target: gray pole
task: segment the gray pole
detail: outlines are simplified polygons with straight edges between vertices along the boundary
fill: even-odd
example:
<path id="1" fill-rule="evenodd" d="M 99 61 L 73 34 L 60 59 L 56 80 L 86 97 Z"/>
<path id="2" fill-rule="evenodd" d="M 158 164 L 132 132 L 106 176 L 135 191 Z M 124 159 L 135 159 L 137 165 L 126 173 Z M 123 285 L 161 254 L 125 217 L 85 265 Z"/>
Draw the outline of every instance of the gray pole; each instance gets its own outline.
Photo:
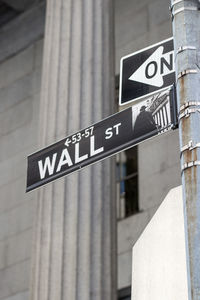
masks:
<path id="1" fill-rule="evenodd" d="M 39 189 L 38 194 L 38 208 L 34 243 L 31 300 L 114 300 L 116 295 L 116 274 L 115 270 L 116 244 L 115 239 L 116 235 L 115 200 L 111 192 L 113 187 L 113 170 L 112 160 L 108 159 L 69 176 L 62 178 Z M 44 147 L 98 121 L 111 114 L 114 103 L 114 70 L 113 13 L 112 0 L 47 0 L 46 24 L 43 59 L 43 70 L 40 115 L 40 148 Z"/>
<path id="2" fill-rule="evenodd" d="M 195 0 L 186 1 L 180 0 L 172 1 L 172 15 L 173 29 L 175 48 L 175 57 L 176 73 L 177 91 L 179 118 L 180 153 L 181 157 L 182 179 L 185 216 L 186 251 L 187 255 L 189 298 L 191 300 L 200 300 L 200 74 L 199 70 L 200 62 L 200 12 L 198 11 L 199 1 Z"/>

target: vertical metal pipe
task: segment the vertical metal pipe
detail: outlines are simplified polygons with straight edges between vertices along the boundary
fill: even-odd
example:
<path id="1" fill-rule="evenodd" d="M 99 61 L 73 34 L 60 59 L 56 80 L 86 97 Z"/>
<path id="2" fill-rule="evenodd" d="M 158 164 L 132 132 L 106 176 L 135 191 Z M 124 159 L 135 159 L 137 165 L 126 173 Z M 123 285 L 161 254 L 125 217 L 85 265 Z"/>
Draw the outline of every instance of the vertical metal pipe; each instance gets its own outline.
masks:
<path id="1" fill-rule="evenodd" d="M 200 48 L 200 12 L 198 11 L 199 1 L 195 0 L 185 1 L 172 1 L 171 5 L 175 51 L 175 60 L 177 88 L 177 94 L 179 117 L 179 134 L 180 140 L 183 194 L 185 221 L 186 249 L 187 255 L 188 280 L 189 294 L 189 299 L 196 300 L 200 300 L 200 168 L 199 164 L 200 160 L 200 149 L 198 145 L 200 141 L 200 115 L 199 111 L 200 91 L 200 75 L 199 70 Z"/>

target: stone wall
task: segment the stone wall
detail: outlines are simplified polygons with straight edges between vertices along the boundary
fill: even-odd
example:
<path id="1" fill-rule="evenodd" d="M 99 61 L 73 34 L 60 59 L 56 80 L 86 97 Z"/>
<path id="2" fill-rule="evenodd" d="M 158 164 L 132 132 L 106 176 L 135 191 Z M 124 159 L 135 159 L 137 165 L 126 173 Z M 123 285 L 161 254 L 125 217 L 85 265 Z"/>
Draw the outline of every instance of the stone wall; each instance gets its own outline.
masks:
<path id="1" fill-rule="evenodd" d="M 40 93 L 40 85 L 43 41 L 39 40 L 27 48 L 11 58 L 4 60 L 0 65 L 0 168 L 1 172 L 0 177 L 0 299 L 13 300 L 23 300 L 28 299 L 28 294 L 30 274 L 30 262 L 32 242 L 32 227 L 36 211 L 36 192 L 25 194 L 26 180 L 26 156 L 37 149 L 38 119 L 38 112 Z"/>
<path id="2" fill-rule="evenodd" d="M 115 38 L 116 50 L 116 74 L 119 74 L 119 66 L 120 58 L 133 52 L 141 49 L 155 43 L 159 42 L 172 36 L 171 19 L 169 10 L 170 0 L 144 0 L 140 1 L 134 0 L 115 0 L 115 14 L 116 34 Z"/>

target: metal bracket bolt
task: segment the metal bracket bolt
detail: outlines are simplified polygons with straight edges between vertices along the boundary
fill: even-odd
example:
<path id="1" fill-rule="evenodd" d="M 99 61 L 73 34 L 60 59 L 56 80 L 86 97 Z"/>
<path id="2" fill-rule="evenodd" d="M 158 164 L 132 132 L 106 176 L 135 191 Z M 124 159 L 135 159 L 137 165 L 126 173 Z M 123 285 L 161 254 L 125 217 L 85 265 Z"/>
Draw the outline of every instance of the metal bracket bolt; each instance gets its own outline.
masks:
<path id="1" fill-rule="evenodd" d="M 190 74 L 194 74 L 198 73 L 197 69 L 188 69 L 181 71 L 178 75 L 178 79 L 179 79 L 184 76 Z"/>
<path id="2" fill-rule="evenodd" d="M 196 0 L 197 4 L 197 7 L 193 6 L 188 6 L 184 7 L 186 6 L 180 8 L 173 11 L 175 5 L 176 5 L 182 2 L 186 2 L 187 1 L 182 0 L 175 0 L 169 8 L 169 9 L 171 13 L 172 22 L 173 20 L 175 15 L 176 15 L 181 12 L 186 11 L 196 11 L 200 10 L 200 1 L 198 0 Z M 192 1 L 188 1 L 187 2 L 191 2 Z M 193 0 L 192 2 L 194 2 Z"/>
<path id="3" fill-rule="evenodd" d="M 200 148 L 200 143 L 193 144 L 193 141 L 191 140 L 187 143 L 189 144 L 187 144 L 182 147 L 181 148 L 180 157 L 182 155 L 184 151 L 188 150 L 191 151 L 197 148 Z"/>
<path id="4" fill-rule="evenodd" d="M 176 54 L 178 54 L 184 51 L 189 50 L 196 50 L 197 48 L 193 46 L 187 45 L 185 46 L 180 46 L 177 51 Z"/>
<path id="5" fill-rule="evenodd" d="M 181 172 L 182 172 L 189 168 L 196 166 L 200 166 L 200 161 L 189 161 L 191 162 L 187 162 L 182 165 L 182 167 Z"/>
<path id="6" fill-rule="evenodd" d="M 189 101 L 185 102 L 180 108 L 180 111 L 184 110 L 189 107 L 192 106 L 200 106 L 200 102 L 198 101 Z"/>
<path id="7" fill-rule="evenodd" d="M 186 108 L 183 113 L 180 113 L 179 116 L 179 122 L 182 118 L 186 117 L 186 118 L 190 117 L 191 113 L 199 112 L 200 114 L 200 109 L 196 108 L 190 108 L 192 109 Z"/>
<path id="8" fill-rule="evenodd" d="M 185 0 L 177 0 L 173 1 L 173 2 L 169 8 L 172 12 L 173 7 L 177 4 L 182 2 Z"/>
<path id="9" fill-rule="evenodd" d="M 186 11 L 197 11 L 200 9 L 196 7 L 182 7 L 182 8 L 175 10 L 172 14 L 173 19 L 174 17 L 174 16 L 181 12 Z"/>

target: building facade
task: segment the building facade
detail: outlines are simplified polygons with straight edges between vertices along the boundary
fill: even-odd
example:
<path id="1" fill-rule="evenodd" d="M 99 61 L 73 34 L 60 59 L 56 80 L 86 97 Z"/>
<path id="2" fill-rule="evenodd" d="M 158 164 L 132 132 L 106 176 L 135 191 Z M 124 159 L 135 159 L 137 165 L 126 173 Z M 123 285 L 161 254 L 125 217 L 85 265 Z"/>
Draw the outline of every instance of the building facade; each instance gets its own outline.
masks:
<path id="1" fill-rule="evenodd" d="M 39 118 L 41 106 L 41 76 L 44 63 L 43 48 L 44 42 L 46 3 L 42 1 L 19 0 L 13 1 L 0 1 L 0 130 L 0 166 L 1 170 L 0 185 L 0 299 L 11 300 L 21 300 L 31 299 L 34 288 L 35 249 L 37 238 L 38 204 L 39 192 L 25 193 L 26 177 L 26 157 L 38 149 L 38 140 L 43 130 L 40 126 Z M 179 156 L 178 131 L 174 130 L 154 138 L 115 156 L 115 175 L 112 182 L 112 195 L 107 187 L 106 196 L 113 197 L 117 208 L 117 261 L 116 266 L 118 299 L 130 299 L 131 271 L 131 253 L 132 247 L 170 189 L 181 184 Z M 117 111 L 121 109 L 118 105 L 118 86 L 120 61 L 121 57 L 172 36 L 171 19 L 169 8 L 170 2 L 163 0 L 143 0 L 139 2 L 134 0 L 114 0 L 114 14 L 113 18 L 115 31 L 113 46 L 115 59 L 116 97 L 110 105 Z M 88 126 L 92 121 L 107 115 L 110 109 L 104 105 L 101 116 L 93 110 L 89 117 L 82 115 L 82 126 Z M 82 201 L 86 204 L 89 191 L 91 186 L 88 180 L 86 189 L 82 188 Z M 106 158 L 104 171 L 97 171 L 101 177 L 102 172 L 110 175 L 111 160 Z M 79 278 L 80 293 L 85 293 L 85 298 L 81 298 L 81 294 L 77 293 L 74 299 L 89 299 Z M 76 93 L 80 93 L 79 87 L 73 81 L 72 95 L 76 100 Z M 83 19 L 87 21 L 89 13 L 94 18 L 90 10 L 81 13 Z M 81 38 L 76 36 L 76 15 L 69 22 L 73 22 L 75 38 Z M 66 134 L 73 133 L 68 130 L 78 130 L 79 118 L 75 127 L 67 128 Z M 96 7 L 95 13 L 97 19 L 101 20 L 100 8 Z M 57 141 L 64 134 L 62 130 L 55 135 Z M 83 1 L 89 10 L 90 1 Z M 52 268 L 61 262 L 54 260 Z M 94 293 L 90 299 L 99 299 Z M 76 187 L 71 198 L 76 197 Z M 87 262 L 83 262 L 82 267 L 87 266 Z M 84 26 L 91 27 L 86 21 Z M 86 77 L 87 66 L 83 73 Z M 87 94 L 89 88 L 82 91 Z M 48 104 L 43 108 L 48 111 Z M 79 227 L 85 226 L 83 221 Z M 93 251 L 98 251 L 98 245 Z M 40 275 L 45 277 L 45 272 Z M 77 103 L 73 104 L 78 107 Z M 80 247 L 84 246 L 83 242 Z"/>

